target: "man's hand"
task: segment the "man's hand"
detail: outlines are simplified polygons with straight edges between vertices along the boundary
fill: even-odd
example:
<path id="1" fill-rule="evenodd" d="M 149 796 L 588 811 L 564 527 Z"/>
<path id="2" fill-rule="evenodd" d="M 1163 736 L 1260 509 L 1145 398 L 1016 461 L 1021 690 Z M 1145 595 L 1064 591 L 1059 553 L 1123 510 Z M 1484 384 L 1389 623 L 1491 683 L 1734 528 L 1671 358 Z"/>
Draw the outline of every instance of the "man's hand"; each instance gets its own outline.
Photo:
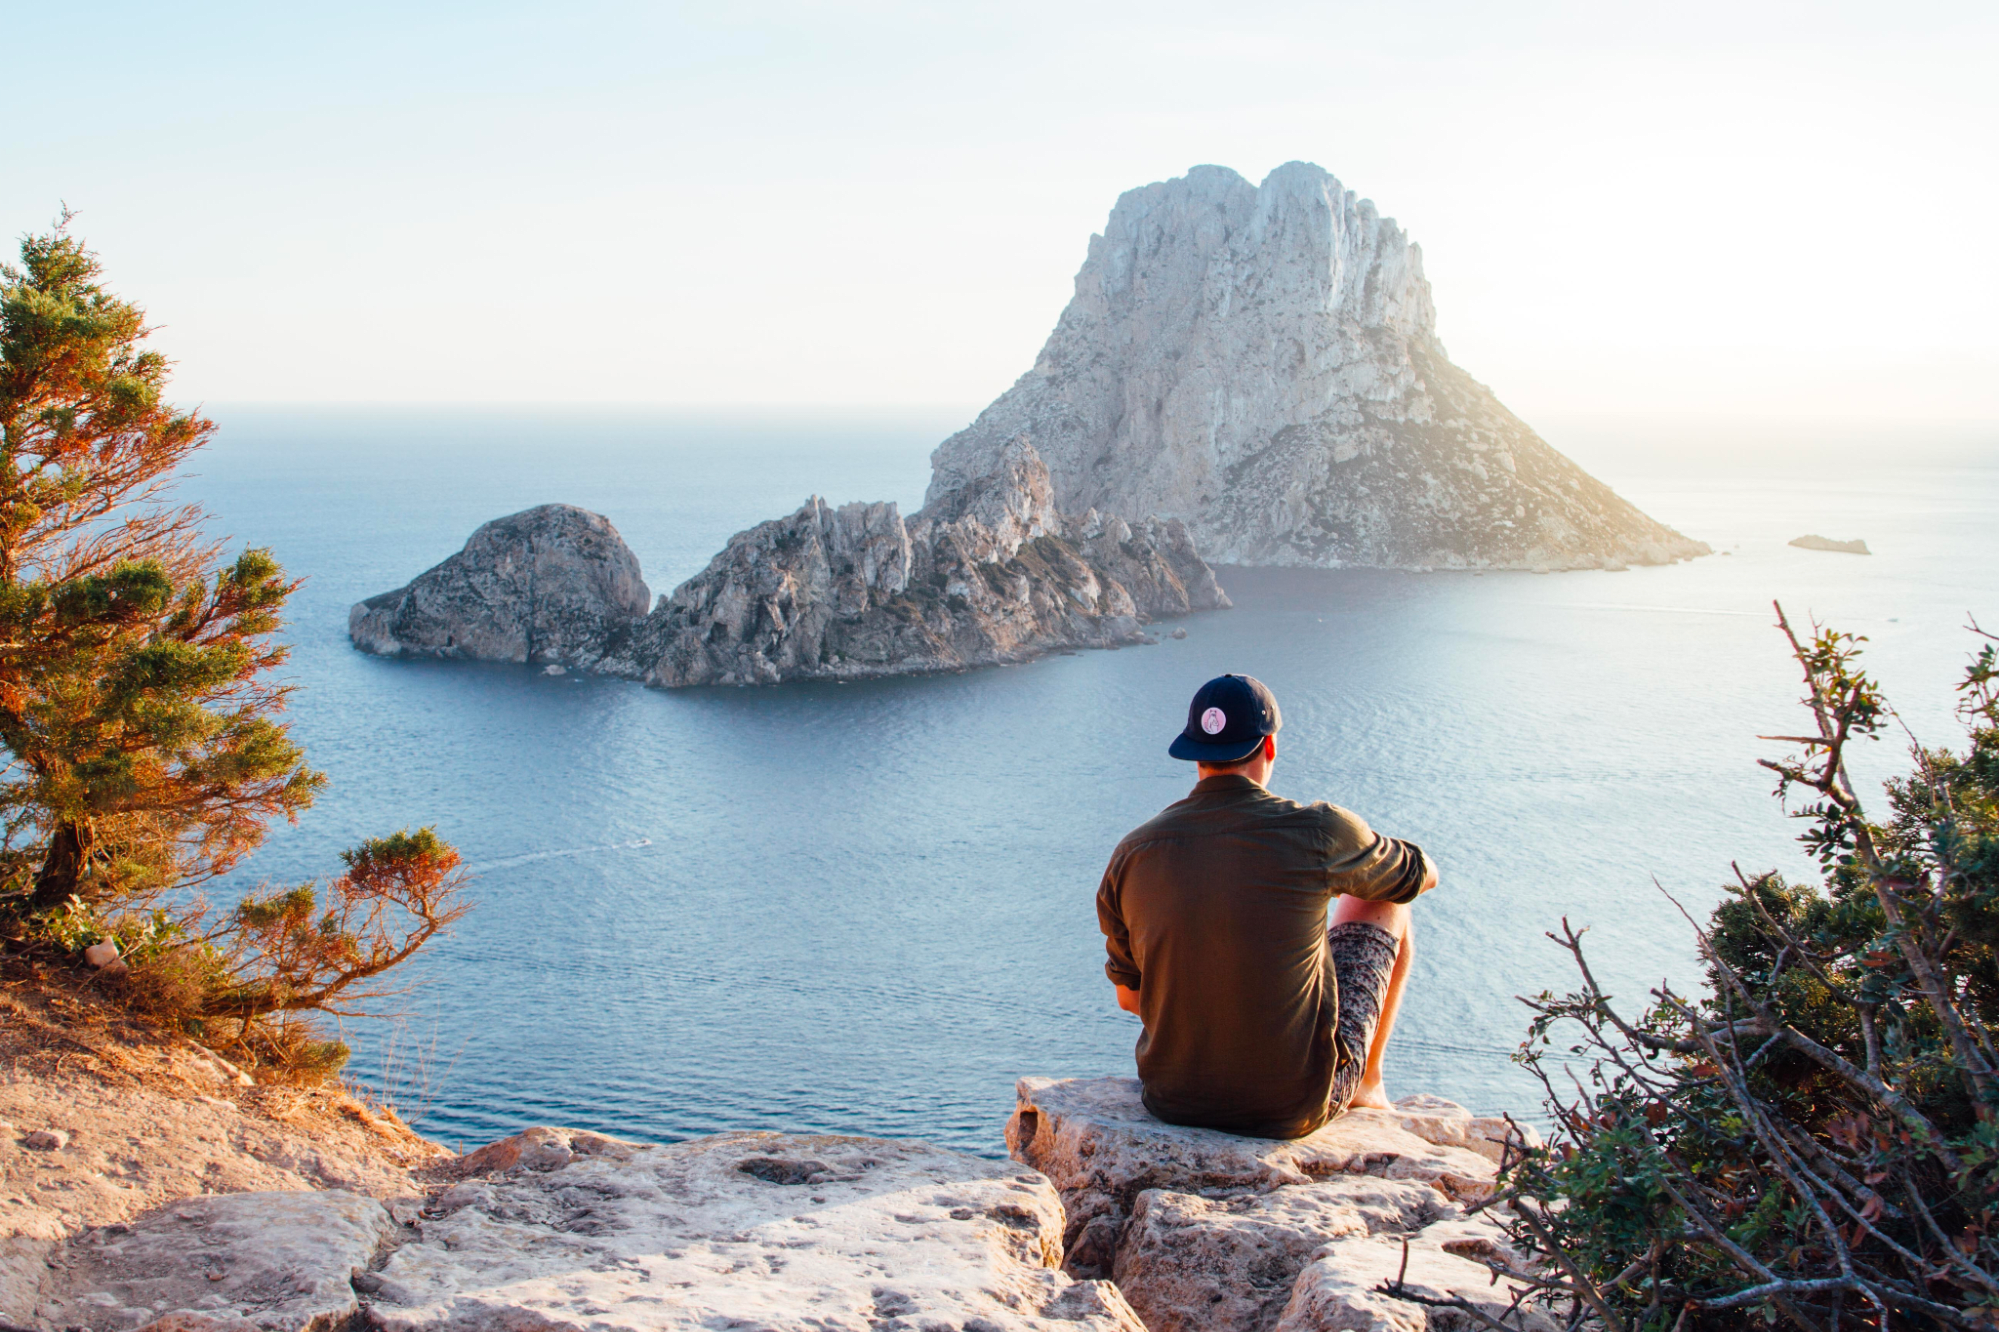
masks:
<path id="1" fill-rule="evenodd" d="M 1136 1016 L 1140 1016 L 1139 997 L 1139 991 L 1114 983 L 1116 991 L 1116 997 L 1119 1008 Z"/>

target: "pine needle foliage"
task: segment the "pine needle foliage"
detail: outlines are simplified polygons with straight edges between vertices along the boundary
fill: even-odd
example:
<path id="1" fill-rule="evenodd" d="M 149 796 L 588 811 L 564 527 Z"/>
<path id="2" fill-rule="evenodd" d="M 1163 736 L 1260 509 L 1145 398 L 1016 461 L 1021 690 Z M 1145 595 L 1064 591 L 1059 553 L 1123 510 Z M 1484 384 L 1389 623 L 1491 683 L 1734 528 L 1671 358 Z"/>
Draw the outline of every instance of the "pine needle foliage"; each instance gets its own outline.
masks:
<path id="1" fill-rule="evenodd" d="M 290 690 L 270 679 L 287 650 L 271 640 L 294 588 L 267 550 L 249 549 L 218 570 L 197 509 L 166 502 L 175 471 L 216 430 L 212 422 L 164 403 L 169 361 L 147 347 L 143 311 L 104 288 L 97 258 L 63 227 L 23 240 L 19 266 L 0 266 L 0 739 L 11 760 L 0 794 L 6 825 L 4 889 L 28 895 L 27 911 L 50 912 L 76 897 L 90 907 L 146 901 L 226 872 L 260 842 L 268 819 L 297 817 L 324 783 L 274 717 Z"/>
<path id="2" fill-rule="evenodd" d="M 236 868 L 277 817 L 295 821 L 325 785 L 279 719 L 293 687 L 275 681 L 288 649 L 275 638 L 296 587 L 268 549 L 248 548 L 226 562 L 202 534 L 203 512 L 170 500 L 177 469 L 216 432 L 215 423 L 165 401 L 170 361 L 149 346 L 144 312 L 103 285 L 100 261 L 70 230 L 68 212 L 51 231 L 22 239 L 18 265 L 0 265 L 0 747 L 0 916 L 15 947 L 72 949 L 116 939 L 130 968 L 122 987 L 134 1005 L 250 1052 L 323 1070 L 336 1068 L 346 1048 L 319 1039 L 291 1017 L 354 1000 L 462 913 L 457 855 L 428 829 L 364 843 L 324 891 L 313 885 L 250 899 L 212 924 L 199 888 Z"/>

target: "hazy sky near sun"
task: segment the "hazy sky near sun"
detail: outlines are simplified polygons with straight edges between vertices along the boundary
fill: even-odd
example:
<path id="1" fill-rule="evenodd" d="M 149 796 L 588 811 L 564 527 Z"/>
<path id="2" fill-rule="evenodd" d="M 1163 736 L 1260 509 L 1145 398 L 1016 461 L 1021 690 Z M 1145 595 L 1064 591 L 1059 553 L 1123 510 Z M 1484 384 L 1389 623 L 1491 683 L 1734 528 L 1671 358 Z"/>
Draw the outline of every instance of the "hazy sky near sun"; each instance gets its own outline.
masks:
<path id="1" fill-rule="evenodd" d="M 1256 180 L 1286 159 L 1314 160 L 1399 221 L 1422 246 L 1445 342 L 1456 359 L 1525 416 L 1692 414 L 1999 422 L 1997 8 L 1989 4 L 1244 3 L 599 4 L 0 6 L 8 104 L 0 221 L 12 235 L 43 226 L 66 200 L 120 290 L 146 303 L 180 367 L 176 396 L 217 400 L 591 401 L 690 404 L 983 404 L 1026 369 L 1067 299 L 1087 244 L 1121 191 L 1216 162 Z"/>

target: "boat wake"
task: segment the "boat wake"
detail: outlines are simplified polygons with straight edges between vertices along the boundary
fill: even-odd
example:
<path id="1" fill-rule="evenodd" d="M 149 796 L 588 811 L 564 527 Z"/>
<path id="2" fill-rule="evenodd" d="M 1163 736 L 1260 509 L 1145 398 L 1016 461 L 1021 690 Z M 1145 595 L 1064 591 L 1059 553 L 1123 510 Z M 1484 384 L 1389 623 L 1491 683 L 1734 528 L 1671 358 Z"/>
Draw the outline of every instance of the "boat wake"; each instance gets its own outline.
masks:
<path id="1" fill-rule="evenodd" d="M 633 840 L 583 847 L 525 853 L 478 863 L 465 867 L 466 874 L 478 874 L 551 859 L 585 856 L 652 846 L 651 838 L 639 838 Z"/>

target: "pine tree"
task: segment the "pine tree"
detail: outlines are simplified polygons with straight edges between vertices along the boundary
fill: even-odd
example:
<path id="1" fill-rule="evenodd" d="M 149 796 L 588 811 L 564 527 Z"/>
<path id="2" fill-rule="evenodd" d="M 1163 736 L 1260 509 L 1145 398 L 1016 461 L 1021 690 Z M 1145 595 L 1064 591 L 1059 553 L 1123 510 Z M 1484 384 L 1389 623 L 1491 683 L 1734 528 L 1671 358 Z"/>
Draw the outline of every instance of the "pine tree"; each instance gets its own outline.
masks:
<path id="1" fill-rule="evenodd" d="M 0 793 L 0 892 L 16 917 L 63 907 L 74 898 L 90 909 L 137 906 L 226 872 L 261 841 L 267 821 L 308 808 L 324 781 L 276 719 L 290 690 L 270 678 L 287 651 L 271 639 L 294 588 L 268 550 L 250 549 L 218 568 L 218 548 L 203 538 L 198 508 L 169 503 L 175 469 L 216 431 L 213 422 L 164 401 L 170 361 L 144 345 L 149 333 L 141 308 L 105 290 L 97 257 L 69 232 L 67 213 L 51 232 L 23 238 L 19 266 L 0 266 L 0 737 L 9 761 Z"/>

